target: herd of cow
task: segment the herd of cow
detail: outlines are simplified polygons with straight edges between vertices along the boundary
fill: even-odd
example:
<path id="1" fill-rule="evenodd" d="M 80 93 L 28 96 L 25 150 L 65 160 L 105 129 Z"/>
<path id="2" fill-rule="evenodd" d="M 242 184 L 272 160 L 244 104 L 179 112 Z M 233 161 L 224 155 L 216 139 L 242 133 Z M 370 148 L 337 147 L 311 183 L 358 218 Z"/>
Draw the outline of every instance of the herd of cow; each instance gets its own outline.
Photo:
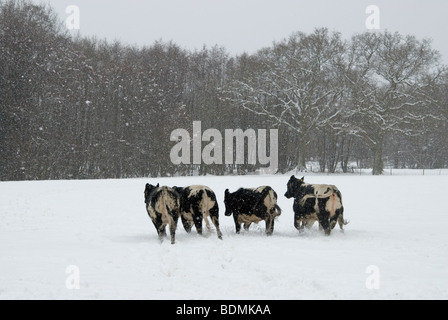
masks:
<path id="1" fill-rule="evenodd" d="M 216 195 L 209 187 L 197 185 L 183 188 L 146 184 L 144 194 L 147 212 L 153 223 L 161 240 L 166 236 L 165 227 L 169 226 L 171 243 L 175 244 L 175 235 L 179 216 L 185 229 L 189 233 L 194 225 L 198 233 L 202 235 L 202 221 L 205 221 L 207 227 L 210 231 L 209 217 L 216 229 L 218 238 L 222 240 L 222 233 L 219 227 L 219 209 Z M 287 191 L 285 195 L 288 199 L 294 198 L 293 208 L 294 212 L 294 225 L 299 231 L 303 231 L 304 227 L 311 228 L 315 221 L 319 221 L 319 228 L 324 230 L 326 235 L 330 235 L 331 231 L 338 223 L 342 231 L 347 222 L 343 219 L 343 207 L 341 193 L 335 185 L 315 184 L 308 184 L 304 182 L 304 178 L 298 179 L 293 175 L 287 185 Z M 253 189 L 241 188 L 232 194 L 229 190 L 225 190 L 225 216 L 233 216 L 237 234 L 241 229 L 241 224 L 247 231 L 252 223 L 257 223 L 264 220 L 266 224 L 266 232 L 269 236 L 273 233 L 275 218 L 281 214 L 281 210 L 277 203 L 277 194 L 269 185 Z"/>

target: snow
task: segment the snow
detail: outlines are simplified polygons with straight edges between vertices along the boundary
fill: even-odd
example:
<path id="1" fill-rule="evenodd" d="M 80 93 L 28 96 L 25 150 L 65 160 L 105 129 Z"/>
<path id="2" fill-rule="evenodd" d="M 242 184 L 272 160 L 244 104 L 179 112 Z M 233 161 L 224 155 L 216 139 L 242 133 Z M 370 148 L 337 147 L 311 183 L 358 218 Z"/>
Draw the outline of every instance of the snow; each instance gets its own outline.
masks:
<path id="1" fill-rule="evenodd" d="M 0 299 L 369 299 L 448 299 L 448 215 L 445 196 L 447 177 L 443 175 L 358 176 L 354 175 L 307 175 L 305 182 L 335 184 L 342 191 L 346 219 L 350 221 L 343 234 L 337 227 L 328 238 L 316 227 L 301 234 L 293 226 L 292 200 L 283 196 L 290 175 L 270 176 L 192 177 L 145 179 L 19 182 L 0 182 Z M 194 230 L 188 235 L 179 221 L 175 244 L 171 245 L 168 238 L 161 243 L 145 209 L 143 192 L 146 182 L 172 186 L 206 184 L 216 191 L 220 207 L 220 220 L 223 240 L 218 239 L 215 231 L 199 236 Z M 269 184 L 277 191 L 283 212 L 276 222 L 273 236 L 266 236 L 264 222 L 253 226 L 239 235 L 235 234 L 233 218 L 224 216 L 223 196 L 226 187 L 233 191 L 240 187 L 255 187 Z M 75 278 L 79 280 L 79 289 L 71 289 L 76 282 L 70 282 Z"/>

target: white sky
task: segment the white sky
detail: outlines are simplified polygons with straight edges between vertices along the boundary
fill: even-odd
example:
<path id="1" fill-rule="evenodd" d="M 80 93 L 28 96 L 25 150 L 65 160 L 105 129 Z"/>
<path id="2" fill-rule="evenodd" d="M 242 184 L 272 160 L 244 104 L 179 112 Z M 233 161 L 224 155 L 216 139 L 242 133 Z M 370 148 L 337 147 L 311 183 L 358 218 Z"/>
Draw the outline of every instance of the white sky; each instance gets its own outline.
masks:
<path id="1" fill-rule="evenodd" d="M 350 38 L 353 34 L 367 31 L 365 24 L 367 18 L 366 9 L 368 5 L 376 5 L 380 10 L 380 30 L 398 31 L 404 34 L 416 35 L 420 39 L 430 37 L 433 41 L 433 47 L 442 53 L 444 62 L 448 62 L 448 38 L 446 34 L 448 30 L 448 1 L 444 0 L 312 0 L 305 1 L 296 0 L 119 0 L 33 0 L 37 3 L 50 3 L 62 21 L 67 19 L 66 7 L 76 5 L 80 11 L 80 34 L 87 36 L 96 36 L 100 39 L 119 40 L 126 44 L 139 45 L 150 45 L 157 40 L 172 41 L 184 48 L 192 50 L 202 48 L 204 44 L 210 47 L 217 44 L 226 48 L 229 53 L 236 54 L 244 52 L 252 53 L 259 49 L 271 45 L 273 41 L 285 38 L 295 31 L 312 32 L 315 27 L 327 27 L 332 31 L 340 31 L 345 38 Z"/>

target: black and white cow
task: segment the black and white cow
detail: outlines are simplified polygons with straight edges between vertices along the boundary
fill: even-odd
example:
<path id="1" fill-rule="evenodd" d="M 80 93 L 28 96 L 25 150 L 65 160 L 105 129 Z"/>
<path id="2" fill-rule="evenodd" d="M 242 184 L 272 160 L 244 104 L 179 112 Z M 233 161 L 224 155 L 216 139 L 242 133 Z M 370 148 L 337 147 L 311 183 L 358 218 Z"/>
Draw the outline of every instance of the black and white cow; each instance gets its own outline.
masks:
<path id="1" fill-rule="evenodd" d="M 343 210 L 342 197 L 341 193 L 336 186 L 323 184 L 310 184 L 304 183 L 304 178 L 298 179 L 292 175 L 287 185 L 287 191 L 284 196 L 287 198 L 294 198 L 293 210 L 295 214 L 294 219 L 294 225 L 299 231 L 303 231 L 303 227 L 311 228 L 315 221 L 319 221 L 319 227 L 323 229 L 326 235 L 330 235 L 332 230 L 338 222 L 342 231 L 347 222 L 343 218 Z"/>
<path id="2" fill-rule="evenodd" d="M 180 195 L 173 189 L 165 186 L 161 187 L 159 185 L 155 186 L 146 183 L 144 194 L 147 212 L 153 223 L 161 241 L 166 235 L 165 227 L 169 225 L 171 239 L 171 243 L 175 244 L 175 234 L 180 211 Z"/>
<path id="3" fill-rule="evenodd" d="M 271 187 L 267 186 L 262 186 L 262 187 L 251 189 L 242 188 L 231 194 L 228 189 L 225 192 L 225 203 L 226 209 L 225 216 L 233 215 L 236 228 L 236 233 L 240 233 L 242 222 L 246 231 L 250 228 L 251 223 L 257 223 L 263 220 L 266 222 L 266 231 L 267 235 L 272 235 L 274 228 L 274 219 L 281 214 L 281 210 L 277 203 L 277 195 Z"/>
<path id="4" fill-rule="evenodd" d="M 215 193 L 209 187 L 200 185 L 193 185 L 185 188 L 177 187 L 172 187 L 180 194 L 180 205 L 181 219 L 185 229 L 189 234 L 194 223 L 198 234 L 202 234 L 202 221 L 205 221 L 207 229 L 211 230 L 208 218 L 209 216 L 217 231 L 218 238 L 222 240 L 222 234 L 219 227 L 219 208 Z"/>

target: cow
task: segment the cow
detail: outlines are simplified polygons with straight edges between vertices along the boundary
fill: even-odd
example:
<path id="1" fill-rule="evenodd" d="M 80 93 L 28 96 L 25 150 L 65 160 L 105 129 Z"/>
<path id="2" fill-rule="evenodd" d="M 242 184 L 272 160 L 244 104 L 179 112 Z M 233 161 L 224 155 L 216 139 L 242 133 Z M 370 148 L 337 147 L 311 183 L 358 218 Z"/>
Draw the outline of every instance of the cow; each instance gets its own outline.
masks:
<path id="1" fill-rule="evenodd" d="M 180 194 L 180 216 L 185 229 L 189 234 L 194 223 L 198 234 L 202 234 L 202 220 L 205 221 L 207 229 L 211 230 L 208 218 L 209 216 L 217 231 L 218 238 L 222 240 L 222 234 L 219 227 L 219 208 L 215 193 L 209 187 L 200 185 L 193 185 L 185 188 L 179 187 L 174 187 L 172 188 Z"/>
<path id="2" fill-rule="evenodd" d="M 166 234 L 165 227 L 169 225 L 171 239 L 171 243 L 175 244 L 175 233 L 177 228 L 177 224 L 180 212 L 180 196 L 174 189 L 164 186 L 160 188 L 159 183 L 156 187 L 150 184 L 146 184 L 144 194 L 147 212 L 153 223 L 157 231 L 160 240 L 162 241 Z"/>
<path id="3" fill-rule="evenodd" d="M 236 233 L 239 234 L 241 229 L 241 224 L 244 223 L 244 229 L 247 231 L 252 223 L 257 223 L 263 220 L 266 222 L 266 235 L 272 235 L 274 228 L 274 219 L 281 214 L 281 210 L 277 203 L 277 195 L 271 187 L 267 186 L 263 186 L 261 187 L 252 189 L 242 188 L 231 194 L 228 189 L 225 192 L 225 208 L 226 206 L 225 216 L 233 216 L 236 228 Z"/>
<path id="4" fill-rule="evenodd" d="M 298 179 L 292 175 L 287 185 L 287 191 L 284 196 L 289 199 L 294 197 L 293 211 L 294 209 L 294 225 L 298 230 L 302 232 L 305 226 L 310 229 L 316 220 L 319 222 L 319 228 L 324 230 L 326 235 L 330 235 L 331 231 L 335 226 L 337 222 L 343 232 L 343 226 L 349 224 L 343 218 L 343 210 L 342 197 L 341 193 L 336 186 L 323 184 L 308 184 L 304 182 L 304 177 Z"/>

